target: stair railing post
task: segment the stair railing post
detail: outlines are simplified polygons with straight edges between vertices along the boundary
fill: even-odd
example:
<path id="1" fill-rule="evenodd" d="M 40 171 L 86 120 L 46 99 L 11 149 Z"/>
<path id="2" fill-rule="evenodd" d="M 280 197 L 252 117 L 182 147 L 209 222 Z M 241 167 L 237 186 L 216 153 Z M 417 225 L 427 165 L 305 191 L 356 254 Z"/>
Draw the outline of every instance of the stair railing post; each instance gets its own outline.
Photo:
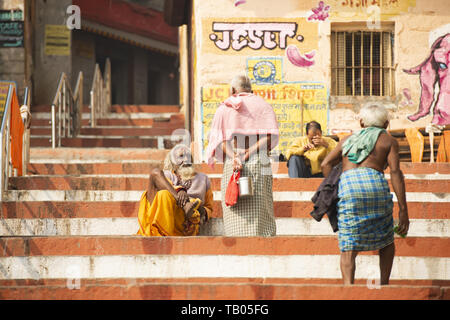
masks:
<path id="1" fill-rule="evenodd" d="M 30 90 L 27 86 L 25 89 L 24 101 L 23 105 L 27 106 L 29 114 L 27 116 L 26 120 L 24 124 L 25 125 L 23 137 L 22 161 L 22 168 L 23 176 L 26 176 L 28 172 L 28 168 L 30 151 L 30 129 L 28 126 L 28 117 L 30 116 L 31 112 L 30 113 L 31 107 L 30 96 Z"/>
<path id="2" fill-rule="evenodd" d="M 103 78 L 104 84 L 104 95 L 105 107 L 104 111 L 105 113 L 104 115 L 111 112 L 111 63 L 109 58 L 107 58 L 106 61 L 104 79 Z"/>
<path id="3" fill-rule="evenodd" d="M 51 140 L 52 144 L 52 148 L 55 149 L 56 147 L 56 106 L 53 104 L 52 103 L 51 110 L 51 116 L 52 134 L 52 138 Z"/>
<path id="4" fill-rule="evenodd" d="M 63 93 L 59 92 L 58 97 L 58 115 L 57 119 L 58 125 L 58 147 L 62 146 L 61 145 L 61 128 L 62 130 L 61 123 L 62 113 L 61 109 L 62 99 L 62 94 Z"/>
<path id="5" fill-rule="evenodd" d="M 92 89 L 90 92 L 90 96 L 91 118 L 91 127 L 94 128 L 95 126 L 96 119 L 95 118 L 95 101 L 94 92 Z"/>
<path id="6" fill-rule="evenodd" d="M 66 120 L 66 101 L 67 97 L 66 92 L 66 80 L 63 81 L 62 94 L 62 137 L 66 137 L 66 131 L 67 127 Z"/>

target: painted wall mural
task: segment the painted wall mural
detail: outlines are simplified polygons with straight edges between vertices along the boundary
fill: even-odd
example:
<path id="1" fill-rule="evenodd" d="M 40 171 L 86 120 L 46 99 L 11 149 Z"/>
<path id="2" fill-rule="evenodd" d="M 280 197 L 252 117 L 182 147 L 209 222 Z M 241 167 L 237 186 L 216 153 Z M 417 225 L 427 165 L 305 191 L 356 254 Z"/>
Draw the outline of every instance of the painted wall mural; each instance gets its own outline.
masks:
<path id="1" fill-rule="evenodd" d="M 234 54 L 238 51 L 244 55 L 253 55 L 257 52 L 261 52 L 265 55 L 282 56 L 289 45 L 296 45 L 301 47 L 302 51 L 307 52 L 317 48 L 318 44 L 318 24 L 309 22 L 306 18 L 288 19 L 260 19 L 251 18 L 247 19 L 229 19 L 225 20 L 217 19 L 206 19 L 202 22 L 204 39 L 202 43 L 206 52 L 218 54 Z"/>
<path id="2" fill-rule="evenodd" d="M 411 97 L 411 93 L 409 88 L 404 88 L 402 91 L 403 95 L 406 100 L 401 102 L 400 105 L 400 106 L 404 107 L 405 106 L 412 106 L 414 104 Z"/>
<path id="3" fill-rule="evenodd" d="M 318 51 L 319 31 L 320 21 L 327 19 L 328 8 L 322 0 L 314 12 L 318 15 L 314 19 L 306 17 L 294 18 L 206 18 L 202 20 L 202 38 L 200 51 L 209 58 L 214 57 L 218 59 L 233 59 L 232 64 L 241 66 L 236 60 L 246 61 L 246 71 L 252 83 L 253 92 L 262 97 L 273 106 L 279 124 L 280 134 L 279 144 L 273 154 L 284 153 L 294 137 L 301 136 L 304 131 L 304 125 L 309 121 L 314 120 L 319 121 L 326 132 L 328 125 L 328 89 L 322 81 L 290 82 L 284 80 L 284 68 L 307 68 L 315 66 Z M 202 121 L 201 142 L 204 151 L 207 146 L 207 140 L 211 123 L 217 108 L 229 95 L 229 86 L 222 84 L 208 84 L 201 87 L 201 116 Z"/>
<path id="4" fill-rule="evenodd" d="M 328 91 L 326 87 L 323 83 L 306 82 L 295 82 L 270 85 L 252 85 L 253 93 L 260 96 L 272 105 L 278 121 L 280 133 L 280 138 L 279 143 L 274 153 L 284 153 L 294 138 L 301 136 L 304 132 L 304 128 L 306 123 L 312 120 L 316 120 L 321 124 L 323 128 L 327 128 L 328 120 Z M 211 123 L 218 106 L 228 97 L 230 88 L 229 85 L 211 85 L 202 88 L 202 140 L 203 150 L 206 150 Z M 302 103 L 303 101 L 303 114 L 302 111 Z M 302 117 L 303 119 L 303 129 L 302 126 Z"/>
<path id="5" fill-rule="evenodd" d="M 450 124 L 450 75 L 448 71 L 450 56 L 450 33 L 447 33 L 436 40 L 431 47 L 430 54 L 422 63 L 415 67 L 410 69 L 404 69 L 403 71 L 409 74 L 415 75 L 420 74 L 421 94 L 419 108 L 415 114 L 408 116 L 409 121 L 415 121 L 428 115 L 431 111 L 434 104 L 432 124 L 445 125 Z M 435 99 L 435 93 L 437 93 L 437 97 Z"/>
<path id="6" fill-rule="evenodd" d="M 327 4 L 331 6 L 333 10 L 330 14 L 330 18 L 349 18 L 353 20 L 360 19 L 369 19 L 375 15 L 379 15 L 380 20 L 388 19 L 393 16 L 395 16 L 408 11 L 410 7 L 415 7 L 416 0 L 327 0 Z M 353 13 L 353 17 L 350 18 L 349 13 Z"/>
<path id="7" fill-rule="evenodd" d="M 314 60 L 315 52 L 314 50 L 303 55 L 301 54 L 299 49 L 294 45 L 290 45 L 287 49 L 286 52 L 286 56 L 290 62 L 294 65 L 298 67 L 309 67 L 313 65 L 314 65 Z"/>
<path id="8" fill-rule="evenodd" d="M 320 1 L 317 8 L 312 8 L 313 14 L 308 17 L 308 20 L 315 20 L 324 21 L 329 17 L 329 13 L 328 12 L 330 8 L 330 6 L 325 4 L 323 1 Z"/>
<path id="9" fill-rule="evenodd" d="M 281 58 L 271 57 L 252 57 L 247 59 L 247 70 L 248 76 L 252 83 L 253 84 L 265 84 L 269 85 L 278 84 L 282 82 L 282 68 L 283 62 Z"/>

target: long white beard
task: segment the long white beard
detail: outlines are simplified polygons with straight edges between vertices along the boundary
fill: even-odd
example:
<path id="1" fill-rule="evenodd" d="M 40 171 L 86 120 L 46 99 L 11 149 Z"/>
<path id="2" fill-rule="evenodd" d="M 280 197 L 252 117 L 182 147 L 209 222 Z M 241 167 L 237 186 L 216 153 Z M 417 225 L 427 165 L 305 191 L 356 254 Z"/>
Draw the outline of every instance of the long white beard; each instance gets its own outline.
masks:
<path id="1" fill-rule="evenodd" d="M 180 166 L 176 171 L 177 173 L 183 181 L 189 180 L 193 178 L 194 177 L 196 173 L 193 165 L 190 166 Z"/>

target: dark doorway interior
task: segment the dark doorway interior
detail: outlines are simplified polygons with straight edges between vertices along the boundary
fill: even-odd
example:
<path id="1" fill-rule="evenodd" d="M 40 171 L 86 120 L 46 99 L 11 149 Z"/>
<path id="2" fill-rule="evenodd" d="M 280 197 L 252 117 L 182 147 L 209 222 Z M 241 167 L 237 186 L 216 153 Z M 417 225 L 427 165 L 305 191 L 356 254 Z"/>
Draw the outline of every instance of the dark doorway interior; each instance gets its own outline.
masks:
<path id="1" fill-rule="evenodd" d="M 170 56 L 154 52 L 149 52 L 148 57 L 148 103 L 152 104 L 175 105 L 179 105 L 179 83 L 178 60 L 176 56 Z"/>

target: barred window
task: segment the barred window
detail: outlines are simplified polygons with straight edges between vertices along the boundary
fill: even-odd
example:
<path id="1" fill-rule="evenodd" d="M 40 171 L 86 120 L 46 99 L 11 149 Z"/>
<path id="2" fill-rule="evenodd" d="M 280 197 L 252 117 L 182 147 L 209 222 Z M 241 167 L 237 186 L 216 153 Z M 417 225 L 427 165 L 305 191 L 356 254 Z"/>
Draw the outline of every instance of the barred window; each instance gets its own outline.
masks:
<path id="1" fill-rule="evenodd" d="M 331 35 L 332 79 L 332 95 L 343 96 L 393 96 L 395 91 L 394 82 L 394 34 L 389 31 L 332 31 Z"/>

